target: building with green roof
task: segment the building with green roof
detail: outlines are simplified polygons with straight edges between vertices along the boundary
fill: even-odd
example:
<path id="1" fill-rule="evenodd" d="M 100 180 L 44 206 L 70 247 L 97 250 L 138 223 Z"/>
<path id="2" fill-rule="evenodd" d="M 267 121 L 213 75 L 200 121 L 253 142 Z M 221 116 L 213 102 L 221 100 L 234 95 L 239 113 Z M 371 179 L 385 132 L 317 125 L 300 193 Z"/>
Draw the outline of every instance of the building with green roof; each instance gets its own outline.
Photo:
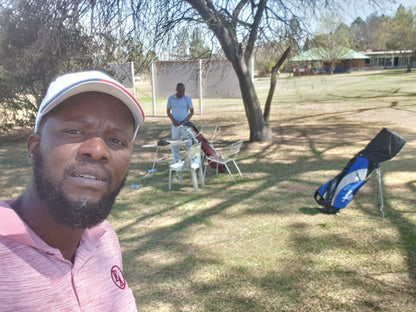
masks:
<path id="1" fill-rule="evenodd" d="M 330 73 L 334 72 L 336 73 L 349 72 L 356 68 L 364 68 L 369 57 L 353 50 L 343 47 L 335 47 L 333 48 L 313 48 L 298 55 L 293 57 L 289 61 L 294 68 L 294 72 L 298 71 L 299 75 L 315 73 Z"/>

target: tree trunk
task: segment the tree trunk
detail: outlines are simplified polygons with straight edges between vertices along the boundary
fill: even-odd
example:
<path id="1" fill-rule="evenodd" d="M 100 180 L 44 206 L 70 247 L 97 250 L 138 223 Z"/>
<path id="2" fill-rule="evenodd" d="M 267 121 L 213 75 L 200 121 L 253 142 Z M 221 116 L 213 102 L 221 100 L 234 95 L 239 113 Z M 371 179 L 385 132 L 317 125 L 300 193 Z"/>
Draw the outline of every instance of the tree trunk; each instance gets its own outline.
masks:
<path id="1" fill-rule="evenodd" d="M 407 73 L 410 73 L 411 71 L 413 61 L 413 57 L 410 57 L 410 59 L 408 59 L 407 66 Z"/>
<path id="2" fill-rule="evenodd" d="M 250 142 L 269 141 L 272 139 L 272 134 L 268 123 L 264 120 L 261 108 L 255 89 L 247 64 L 241 59 L 240 61 L 235 63 L 233 61 L 232 63 L 237 75 L 239 82 L 246 115 L 248 122 L 250 130 Z"/>
<path id="3" fill-rule="evenodd" d="M 211 1 L 193 0 L 187 0 L 199 14 L 218 39 L 226 57 L 231 63 L 238 78 L 246 115 L 249 124 L 250 132 L 250 142 L 271 140 L 272 136 L 268 123 L 264 120 L 261 108 L 253 82 L 252 82 L 248 64 L 253 51 L 261 18 L 266 6 L 266 0 L 259 1 L 257 10 L 245 51 L 242 44 L 238 43 L 238 37 L 236 31 L 236 24 L 230 23 L 221 12 L 217 11 Z M 240 3 L 236 9 L 234 18 L 237 18 L 241 8 L 249 1 L 245 0 Z"/>

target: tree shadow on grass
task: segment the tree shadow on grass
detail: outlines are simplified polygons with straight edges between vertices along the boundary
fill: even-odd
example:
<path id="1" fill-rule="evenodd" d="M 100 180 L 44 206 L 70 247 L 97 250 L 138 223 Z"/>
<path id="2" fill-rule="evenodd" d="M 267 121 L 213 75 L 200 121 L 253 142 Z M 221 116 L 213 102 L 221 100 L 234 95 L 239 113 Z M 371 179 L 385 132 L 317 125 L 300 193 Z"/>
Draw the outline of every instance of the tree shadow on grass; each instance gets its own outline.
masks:
<path id="1" fill-rule="evenodd" d="M 121 245 L 126 247 L 123 257 L 127 259 L 134 259 L 126 267 L 126 275 L 131 279 L 142 281 L 145 287 L 136 294 L 137 302 L 151 305 L 152 301 L 163 302 L 180 310 L 185 307 L 184 298 L 189 298 L 182 291 L 189 291 L 196 296 L 209 298 L 204 303 L 192 303 L 205 311 L 214 310 L 223 304 L 230 311 L 258 311 L 258 308 L 283 307 L 295 297 L 298 302 L 296 306 L 306 306 L 311 297 L 316 297 L 317 293 L 313 292 L 305 297 L 301 297 L 302 291 L 308 291 L 295 280 L 307 275 L 311 276 L 306 284 L 313 283 L 313 274 L 319 274 L 319 269 L 309 270 L 311 259 L 324 248 L 355 248 L 356 242 L 346 239 L 336 233 L 329 233 L 320 239 L 333 243 L 309 248 L 313 243 L 314 237 L 308 237 L 304 229 L 298 237 L 295 230 L 292 239 L 294 252 L 308 254 L 291 264 L 302 267 L 295 272 L 288 263 L 283 269 L 261 274 L 246 267 L 231 267 L 195 244 L 182 242 L 189 228 L 210 223 L 210 219 L 223 214 L 233 207 L 244 204 L 256 197 L 258 202 L 264 196 L 275 196 L 276 202 L 272 200 L 265 205 L 240 210 L 240 216 L 262 215 L 284 215 L 298 211 L 302 215 L 314 217 L 318 214 L 314 207 L 313 192 L 325 180 L 325 176 L 319 181 L 308 181 L 298 178 L 312 170 L 331 170 L 340 171 L 352 155 L 345 155 L 341 158 L 333 157 L 329 158 L 324 154 L 336 147 L 347 145 L 356 145 L 358 151 L 361 145 L 355 142 L 364 142 L 372 138 L 369 133 L 376 132 L 372 126 L 364 127 L 360 125 L 336 125 L 323 128 L 318 126 L 298 126 L 278 127 L 280 144 L 263 144 L 260 149 L 253 152 L 249 147 L 242 152 L 243 163 L 238 163 L 246 178 L 238 180 L 238 184 L 226 183 L 213 176 L 211 185 L 197 193 L 187 194 L 181 189 L 171 192 L 166 191 L 167 181 L 149 181 L 149 188 L 153 188 L 156 196 L 149 204 L 157 206 L 159 201 L 166 203 L 170 198 L 180 197 L 171 204 L 163 204 L 162 208 L 156 209 L 147 215 L 136 215 L 117 230 L 120 236 Z M 203 208 L 197 208 L 188 216 L 184 216 L 172 224 L 160 226 L 151 230 L 135 234 L 131 229 L 146 221 L 176 211 L 179 206 L 193 204 L 197 207 L 199 202 L 206 198 L 221 198 L 225 199 L 217 204 Z M 413 272 L 416 260 L 414 241 L 416 241 L 412 223 L 404 216 L 398 213 L 390 220 L 399 230 L 408 260 L 409 275 Z M 345 279 L 347 271 L 339 268 L 334 272 L 332 268 L 323 272 L 330 278 L 338 275 L 343 277 L 345 283 L 351 282 L 356 288 L 363 283 L 362 290 L 366 291 L 372 287 L 373 280 L 367 276 L 353 277 L 354 271 Z M 205 282 L 189 282 L 189 278 L 202 268 L 211 266 L 225 266 L 223 275 Z M 281 163 L 270 161 L 283 144 L 288 149 L 303 145 L 306 151 L 295 156 L 290 163 Z M 263 293 L 275 293 L 272 302 L 263 303 L 265 296 L 247 295 L 237 289 L 233 293 L 226 290 L 233 285 L 258 288 Z M 366 305 L 376 307 L 380 304 L 377 293 L 373 300 L 367 295 L 357 307 L 361 308 Z M 325 300 L 327 312 L 343 306 L 341 300 Z M 149 254 L 172 255 L 172 262 L 164 265 L 162 259 L 145 257 Z M 165 283 L 185 283 L 190 283 L 176 291 L 168 290 Z M 301 193 L 288 188 L 290 182 L 301 188 Z M 354 138 L 344 136 L 345 132 L 357 133 Z M 287 199 L 293 201 L 286 209 L 284 205 Z M 374 211 L 370 212 L 362 208 L 362 211 L 374 216 Z M 291 275 L 282 276 L 282 272 L 291 272 Z M 415 159 L 411 157 L 406 163 L 412 163 Z M 133 168 L 139 168 L 141 164 L 133 164 Z M 281 193 L 273 195 L 282 187 Z M 222 187 L 214 185 L 220 181 Z M 327 133 L 331 133 L 331 138 L 327 138 Z M 287 192 L 289 198 L 282 197 Z M 161 179 L 168 177 L 160 174 Z M 280 291 L 284 295 L 275 295 Z M 314 148 L 320 153 L 313 153 Z M 338 141 L 334 145 L 331 140 Z M 191 296 L 190 301 L 196 298 Z M 306 199 L 300 201 L 299 197 Z M 146 268 L 140 270 L 134 268 Z"/>
<path id="2" fill-rule="evenodd" d="M 318 209 L 317 207 L 301 207 L 303 208 L 299 208 L 299 211 L 304 214 L 307 215 L 313 216 L 317 215 L 321 213 Z"/>

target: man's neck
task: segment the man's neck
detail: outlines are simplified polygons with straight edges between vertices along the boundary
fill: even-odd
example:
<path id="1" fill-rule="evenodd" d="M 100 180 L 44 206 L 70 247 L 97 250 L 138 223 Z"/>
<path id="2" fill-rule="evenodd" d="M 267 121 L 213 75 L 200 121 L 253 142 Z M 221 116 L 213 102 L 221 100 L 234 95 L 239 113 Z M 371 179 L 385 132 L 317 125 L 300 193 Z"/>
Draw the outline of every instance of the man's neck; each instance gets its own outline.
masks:
<path id="1" fill-rule="evenodd" d="M 29 186 L 22 195 L 11 204 L 11 206 L 25 223 L 46 243 L 51 247 L 59 249 L 63 257 L 73 263 L 75 258 L 76 251 L 80 242 L 82 236 L 85 229 L 80 229 L 58 224 L 51 218 L 45 206 L 34 193 L 35 192 Z"/>

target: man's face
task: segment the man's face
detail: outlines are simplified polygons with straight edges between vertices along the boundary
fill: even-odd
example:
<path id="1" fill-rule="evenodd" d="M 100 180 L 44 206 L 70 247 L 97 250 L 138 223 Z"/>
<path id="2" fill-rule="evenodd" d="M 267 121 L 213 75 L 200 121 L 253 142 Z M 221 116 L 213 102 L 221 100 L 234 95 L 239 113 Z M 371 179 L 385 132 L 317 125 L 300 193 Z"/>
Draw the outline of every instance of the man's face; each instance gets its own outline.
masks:
<path id="1" fill-rule="evenodd" d="M 47 115 L 38 137 L 32 136 L 29 140 L 29 149 L 34 155 L 34 181 L 36 190 L 40 199 L 44 203 L 55 222 L 73 227 L 84 228 L 93 226 L 103 221 L 107 217 L 127 175 L 132 153 L 132 141 L 134 130 L 134 123 L 132 115 L 126 106 L 117 99 L 109 95 L 93 92 L 89 92 L 74 96 L 65 101 Z"/>
<path id="2" fill-rule="evenodd" d="M 185 88 L 182 86 L 178 86 L 176 89 L 177 92 L 176 93 L 177 98 L 180 98 L 184 96 L 185 92 Z"/>

